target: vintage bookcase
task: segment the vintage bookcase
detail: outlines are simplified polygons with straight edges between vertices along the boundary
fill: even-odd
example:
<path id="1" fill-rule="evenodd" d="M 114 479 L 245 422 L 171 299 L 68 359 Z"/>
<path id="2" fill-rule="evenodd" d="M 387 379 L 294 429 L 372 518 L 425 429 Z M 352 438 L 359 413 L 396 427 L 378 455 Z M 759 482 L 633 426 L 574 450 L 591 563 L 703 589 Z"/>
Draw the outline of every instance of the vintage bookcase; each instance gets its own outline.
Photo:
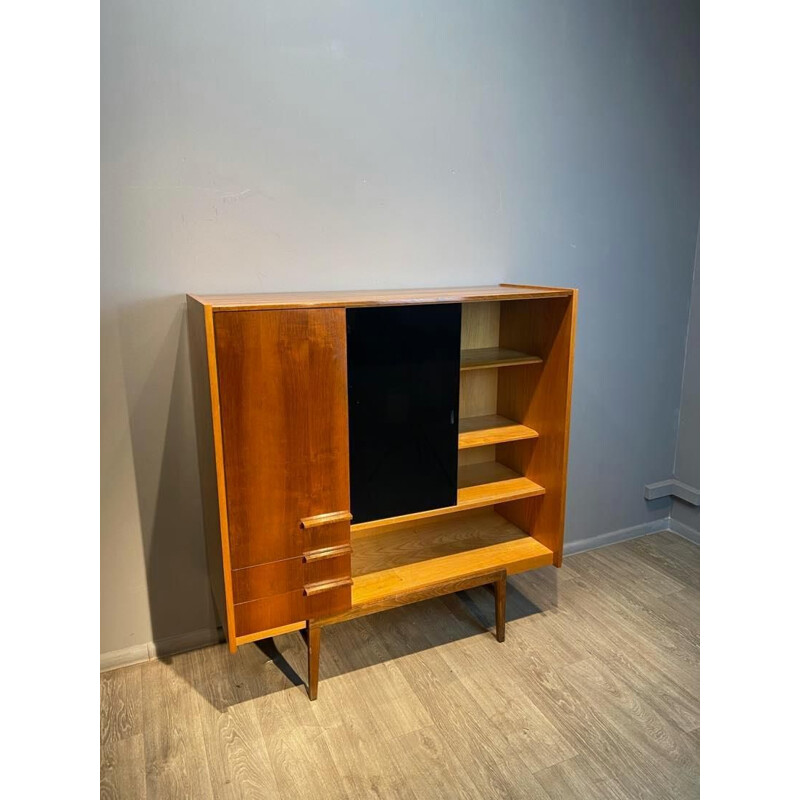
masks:
<path id="1" fill-rule="evenodd" d="M 213 594 L 231 651 L 248 642 L 300 630 L 309 646 L 309 697 L 316 698 L 321 627 L 418 600 L 486 584 L 495 588 L 496 638 L 504 639 L 506 575 L 547 565 L 561 566 L 564 520 L 577 290 L 503 284 L 495 287 L 187 297 L 199 463 L 208 564 Z"/>

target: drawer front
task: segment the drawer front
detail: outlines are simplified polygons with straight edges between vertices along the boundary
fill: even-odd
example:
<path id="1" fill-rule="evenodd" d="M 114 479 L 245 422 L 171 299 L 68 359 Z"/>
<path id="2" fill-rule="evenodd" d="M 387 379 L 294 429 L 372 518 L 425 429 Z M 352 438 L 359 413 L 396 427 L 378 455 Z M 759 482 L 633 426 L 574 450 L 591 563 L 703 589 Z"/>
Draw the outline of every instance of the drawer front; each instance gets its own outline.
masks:
<path id="1" fill-rule="evenodd" d="M 349 545 L 351 541 L 350 522 L 346 521 L 297 531 L 302 542 L 302 552 L 307 553 L 325 548 L 343 545 Z"/>
<path id="2" fill-rule="evenodd" d="M 244 636 L 297 622 L 327 616 L 351 608 L 351 585 L 344 585 L 307 596 L 302 589 L 235 605 L 234 611 L 237 636 Z"/>
<path id="3" fill-rule="evenodd" d="M 238 604 L 303 590 L 305 586 L 318 584 L 351 577 L 351 562 L 349 545 L 338 548 L 325 548 L 307 552 L 306 556 L 232 571 L 234 604 Z"/>
<path id="4" fill-rule="evenodd" d="M 304 581 L 303 576 L 303 564 L 301 558 L 295 558 L 232 571 L 233 594 L 234 604 L 285 594 L 294 590 L 302 589 Z"/>

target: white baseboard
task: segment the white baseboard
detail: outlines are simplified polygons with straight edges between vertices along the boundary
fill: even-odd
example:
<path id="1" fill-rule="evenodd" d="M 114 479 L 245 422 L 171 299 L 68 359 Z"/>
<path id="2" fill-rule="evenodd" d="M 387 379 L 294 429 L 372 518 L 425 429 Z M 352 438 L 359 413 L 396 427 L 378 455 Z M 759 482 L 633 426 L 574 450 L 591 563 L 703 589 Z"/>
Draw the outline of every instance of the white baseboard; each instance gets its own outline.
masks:
<path id="1" fill-rule="evenodd" d="M 172 655 L 216 644 L 225 640 L 221 629 L 203 629 L 164 638 L 101 654 L 100 659 L 100 671 L 102 672 Z"/>
<path id="2" fill-rule="evenodd" d="M 677 535 L 678 535 L 699 546 L 700 544 L 700 532 L 671 517 L 669 520 L 669 530 Z"/>
<path id="3" fill-rule="evenodd" d="M 154 643 L 150 642 L 136 645 L 130 647 L 104 653 L 100 654 L 100 671 L 103 672 L 123 667 L 129 666 L 149 660 L 150 657 L 149 652 L 150 646 Z"/>
<path id="4" fill-rule="evenodd" d="M 644 494 L 645 499 L 652 500 L 667 496 L 674 496 L 695 507 L 699 507 L 700 503 L 700 491 L 696 488 L 680 481 L 674 478 L 646 485 Z"/>
<path id="5" fill-rule="evenodd" d="M 610 545 L 616 543 L 662 531 L 669 530 L 671 519 L 666 517 L 635 526 L 572 542 L 565 542 L 564 547 L 564 555 L 569 555 Z"/>

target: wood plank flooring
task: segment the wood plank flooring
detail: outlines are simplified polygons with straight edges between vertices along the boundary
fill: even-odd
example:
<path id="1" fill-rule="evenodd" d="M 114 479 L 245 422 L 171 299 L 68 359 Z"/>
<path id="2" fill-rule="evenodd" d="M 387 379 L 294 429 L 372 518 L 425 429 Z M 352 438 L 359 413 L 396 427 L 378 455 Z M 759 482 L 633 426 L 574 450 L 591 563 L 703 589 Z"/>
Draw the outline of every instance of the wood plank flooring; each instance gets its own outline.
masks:
<path id="1" fill-rule="evenodd" d="M 300 634 L 287 634 L 266 645 L 246 644 L 232 657 L 223 645 L 101 674 L 101 798 L 418 798 L 517 798 L 551 800 L 681 799 L 699 797 L 699 550 L 691 543 L 665 532 L 566 558 L 562 570 L 549 567 L 509 578 L 506 641 L 501 645 L 493 639 L 493 596 L 483 588 L 324 628 L 318 701 L 310 703 L 304 688 L 306 656 Z"/>

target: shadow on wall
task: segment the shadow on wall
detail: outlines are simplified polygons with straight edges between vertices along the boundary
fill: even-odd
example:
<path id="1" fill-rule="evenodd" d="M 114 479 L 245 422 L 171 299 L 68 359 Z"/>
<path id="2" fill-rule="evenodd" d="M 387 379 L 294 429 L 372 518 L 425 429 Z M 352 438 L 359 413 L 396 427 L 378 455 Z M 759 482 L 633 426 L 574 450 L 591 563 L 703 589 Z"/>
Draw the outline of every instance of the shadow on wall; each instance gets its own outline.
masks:
<path id="1" fill-rule="evenodd" d="M 153 641 L 170 648 L 169 638 L 208 640 L 217 623 L 207 575 L 191 385 L 185 298 L 175 295 L 141 302 L 121 308 L 118 317 L 118 327 L 141 523 Z"/>

